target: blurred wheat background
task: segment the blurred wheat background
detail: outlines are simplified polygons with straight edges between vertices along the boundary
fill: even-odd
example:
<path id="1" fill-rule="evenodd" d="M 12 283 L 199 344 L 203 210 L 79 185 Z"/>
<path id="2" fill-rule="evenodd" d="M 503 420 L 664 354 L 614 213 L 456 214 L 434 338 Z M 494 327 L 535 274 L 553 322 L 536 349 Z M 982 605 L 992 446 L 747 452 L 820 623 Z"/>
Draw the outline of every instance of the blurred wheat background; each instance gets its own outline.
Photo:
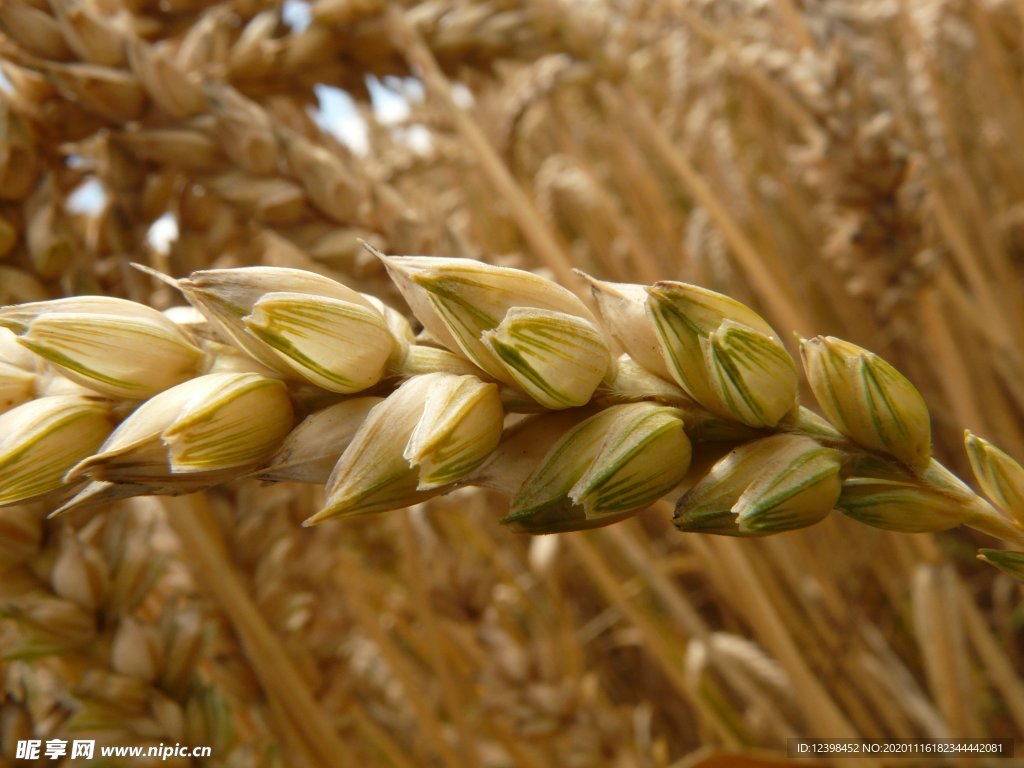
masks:
<path id="1" fill-rule="evenodd" d="M 583 294 L 574 266 L 607 280 L 689 280 L 748 302 L 783 333 L 839 335 L 881 354 L 913 379 L 932 408 L 937 458 L 968 477 L 960 443 L 966 427 L 1024 458 L 1024 3 L 1012 0 L 591 0 L 432 0 L 391 4 L 376 0 L 2 0 L 0 21 L 0 305 L 89 292 L 122 296 L 163 308 L 182 301 L 171 289 L 128 267 L 134 260 L 179 277 L 200 268 L 264 264 L 315 270 L 401 306 L 379 263 L 357 244 L 361 238 L 389 253 L 451 255 L 541 271 Z M 0 765 L 12 765 L 18 738 L 95 738 L 106 744 L 212 744 L 211 766 L 623 766 L 781 765 L 787 737 L 1012 737 L 1024 733 L 1024 605 L 1019 585 L 973 559 L 980 534 L 896 535 L 834 516 L 809 530 L 749 542 L 677 533 L 666 504 L 602 531 L 528 539 L 499 526 L 506 500 L 480 490 L 463 490 L 407 511 L 301 529 L 321 489 L 241 481 L 208 494 L 205 509 L 144 498 L 48 522 L 35 506 L 0 508 Z"/>

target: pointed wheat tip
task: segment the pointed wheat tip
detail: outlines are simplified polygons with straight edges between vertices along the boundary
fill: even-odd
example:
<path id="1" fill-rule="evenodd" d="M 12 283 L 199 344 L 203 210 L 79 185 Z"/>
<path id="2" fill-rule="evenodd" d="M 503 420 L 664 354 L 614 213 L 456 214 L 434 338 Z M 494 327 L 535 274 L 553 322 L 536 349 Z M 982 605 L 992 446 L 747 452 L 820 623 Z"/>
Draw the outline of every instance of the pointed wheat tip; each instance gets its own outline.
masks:
<path id="1" fill-rule="evenodd" d="M 611 285 L 608 283 L 595 277 L 580 269 L 574 268 L 572 272 L 585 281 L 594 299 L 600 303 L 602 290 L 606 292 L 611 290 Z"/>
<path id="2" fill-rule="evenodd" d="M 305 528 L 309 528 L 319 524 L 326 520 L 328 516 L 325 514 L 325 510 L 321 510 L 302 521 L 301 526 Z"/>
<path id="3" fill-rule="evenodd" d="M 106 490 L 114 484 L 108 482 L 100 481 L 92 481 L 84 486 L 47 515 L 47 519 L 54 519 L 81 508 L 84 508 L 103 501 L 102 491 Z"/>
<path id="4" fill-rule="evenodd" d="M 361 238 L 356 238 L 357 242 L 370 253 L 379 259 L 384 260 L 388 259 L 387 255 L 365 240 Z"/>
<path id="5" fill-rule="evenodd" d="M 181 290 L 181 281 L 147 265 L 136 262 L 130 262 L 131 267 L 145 274 L 178 290 Z"/>
<path id="6" fill-rule="evenodd" d="M 85 474 L 93 463 L 95 463 L 95 456 L 91 456 L 84 459 L 69 469 L 63 477 L 63 482 L 69 485 L 85 478 Z"/>
<path id="7" fill-rule="evenodd" d="M 993 549 L 980 549 L 977 555 L 978 559 L 989 564 L 1015 579 L 1024 582 L 1024 553 L 1007 550 Z"/>
<path id="8" fill-rule="evenodd" d="M 573 268 L 572 272 L 579 277 L 586 281 L 589 286 L 592 290 L 596 290 L 603 282 L 597 278 L 578 268 Z"/>

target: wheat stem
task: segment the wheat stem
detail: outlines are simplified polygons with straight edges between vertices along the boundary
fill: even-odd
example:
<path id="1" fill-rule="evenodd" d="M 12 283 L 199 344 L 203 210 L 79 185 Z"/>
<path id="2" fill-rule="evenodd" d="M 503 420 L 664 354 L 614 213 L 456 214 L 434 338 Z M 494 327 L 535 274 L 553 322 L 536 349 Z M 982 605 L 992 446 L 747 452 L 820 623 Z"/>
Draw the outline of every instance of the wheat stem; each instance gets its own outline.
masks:
<path id="1" fill-rule="evenodd" d="M 480 168 L 496 191 L 504 198 L 523 238 L 529 243 L 542 263 L 549 268 L 560 282 L 569 285 L 573 284 L 573 264 L 558 236 L 542 217 L 501 160 L 499 155 L 472 116 L 457 103 L 449 81 L 421 37 L 397 6 L 390 6 L 387 17 L 390 31 L 396 42 L 396 46 L 422 78 L 430 91 L 439 97 L 451 116 L 457 128 L 480 164 Z"/>
<path id="2" fill-rule="evenodd" d="M 292 726 L 301 733 L 322 764 L 331 765 L 340 761 L 347 764 L 353 759 L 349 749 L 328 721 L 284 647 L 259 613 L 234 569 L 203 494 L 164 498 L 163 503 L 167 509 L 167 519 L 182 542 L 184 551 L 191 559 L 203 583 L 214 595 L 238 633 L 249 660 L 268 696 L 277 701 L 282 711 L 288 713 Z"/>
<path id="3" fill-rule="evenodd" d="M 946 737 L 952 737 L 960 727 L 972 733 L 984 733 L 965 704 L 971 697 L 964 664 L 966 654 L 963 622 L 959 620 L 957 593 L 948 566 L 935 566 L 921 563 L 914 574 L 912 590 L 913 615 L 924 660 L 928 683 L 946 721 Z"/>
<path id="4" fill-rule="evenodd" d="M 857 732 L 829 696 L 812 671 L 808 668 L 800 651 L 778 614 L 771 610 L 771 602 L 762 585 L 735 542 L 710 540 L 707 543 L 737 579 L 741 590 L 749 598 L 753 619 L 757 622 L 759 630 L 769 648 L 784 666 L 791 678 L 808 717 L 824 732 L 836 734 L 835 738 L 854 738 Z M 871 765 L 871 760 L 860 764 Z"/>
<path id="5" fill-rule="evenodd" d="M 990 629 L 985 618 L 974 603 L 964 584 L 957 584 L 957 593 L 959 597 L 959 606 L 966 625 L 966 631 L 972 642 L 976 651 L 989 671 L 989 678 L 1002 694 L 1018 729 L 1024 731 L 1024 686 L 1012 663 Z"/>
<path id="6" fill-rule="evenodd" d="M 466 690 L 455 677 L 448 661 L 444 656 L 443 634 L 438 617 L 431 604 L 428 589 L 428 575 L 420 550 L 421 544 L 416 539 L 411 519 L 406 518 L 402 527 L 402 537 L 408 565 L 408 580 L 412 587 L 420 622 L 425 629 L 425 638 L 430 666 L 439 680 L 446 708 L 456 730 L 462 765 L 471 766 L 481 766 L 480 758 L 465 716 L 466 708 L 459 691 Z"/>
<path id="7" fill-rule="evenodd" d="M 734 731 L 736 724 L 723 718 L 723 713 L 706 700 L 704 695 L 690 686 L 682 674 L 680 661 L 672 643 L 667 641 L 663 633 L 646 615 L 639 611 L 616 576 L 610 572 L 606 562 L 598 553 L 594 546 L 586 536 L 572 535 L 566 540 L 608 598 L 643 634 L 646 639 L 646 646 L 652 650 L 655 659 L 676 688 L 679 694 L 689 701 L 707 724 L 724 743 L 738 747 L 742 740 Z"/>

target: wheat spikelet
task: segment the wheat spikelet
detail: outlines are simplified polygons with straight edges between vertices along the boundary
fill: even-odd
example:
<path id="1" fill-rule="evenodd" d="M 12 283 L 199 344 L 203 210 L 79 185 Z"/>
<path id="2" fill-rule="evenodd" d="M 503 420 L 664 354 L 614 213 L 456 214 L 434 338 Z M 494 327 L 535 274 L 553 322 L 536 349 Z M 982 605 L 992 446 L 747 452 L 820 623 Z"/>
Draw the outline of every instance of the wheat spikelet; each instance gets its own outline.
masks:
<path id="1" fill-rule="evenodd" d="M 293 405 L 312 413 L 338 395 L 375 393 L 384 399 L 348 415 L 321 435 L 309 431 L 288 453 L 322 451 L 310 440 L 333 445 L 337 465 L 326 480 L 327 504 L 310 521 L 401 507 L 473 480 L 480 465 L 484 484 L 512 491 L 510 522 L 531 533 L 593 527 L 631 515 L 687 481 L 692 443 L 721 459 L 680 498 L 675 520 L 681 529 L 754 536 L 815 524 L 835 506 L 856 519 L 893 530 L 926 531 L 967 524 L 1019 544 L 1023 470 L 1005 454 L 979 449 L 987 444 L 971 437 L 972 462 L 1001 513 L 931 459 L 930 418 L 921 395 L 898 371 L 868 351 L 829 336 L 802 342 L 802 356 L 811 388 L 828 422 L 797 405 L 795 365 L 769 325 L 746 307 L 728 297 L 684 284 L 616 285 L 592 281 L 602 323 L 569 291 L 530 273 L 457 259 L 380 257 L 432 343 L 447 349 L 423 358 L 406 319 L 388 307 L 314 273 L 271 267 L 200 272 L 177 284 L 208 326 L 189 326 L 196 348 L 162 315 L 130 303 L 90 298 L 6 307 L 0 318 L 43 369 L 53 366 L 99 398 L 152 398 L 131 411 L 95 455 L 96 439 L 81 432 L 82 448 L 53 432 L 62 417 L 43 409 L 46 398 L 16 406 L 3 417 L 12 425 L 3 477 L 8 504 L 79 491 L 62 509 L 144 492 L 189 492 L 262 467 L 294 425 Z M 58 473 L 21 487 L 17 460 L 27 450 L 51 458 Z M 148 362 L 132 351 L 134 335 L 167 345 Z M 535 414 L 505 432 L 503 413 Z M 627 354 L 612 359 L 611 338 Z M 339 443 L 338 428 L 351 436 Z"/>

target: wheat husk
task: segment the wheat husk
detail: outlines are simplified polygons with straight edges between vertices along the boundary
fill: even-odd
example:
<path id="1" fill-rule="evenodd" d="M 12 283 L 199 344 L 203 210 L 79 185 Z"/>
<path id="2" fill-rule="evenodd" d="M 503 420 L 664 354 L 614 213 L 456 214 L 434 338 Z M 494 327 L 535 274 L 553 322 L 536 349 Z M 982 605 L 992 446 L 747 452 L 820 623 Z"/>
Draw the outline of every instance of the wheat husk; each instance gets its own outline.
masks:
<path id="1" fill-rule="evenodd" d="M 311 28 L 294 32 L 263 4 L 228 6 L 188 2 L 127 2 L 117 17 L 109 4 L 9 2 L 2 13 L 4 71 L 14 91 L 1 94 L 0 192 L 13 233 L 0 266 L 0 302 L 15 304 L 87 291 L 123 296 L 162 308 L 181 299 L 128 267 L 139 260 L 176 277 L 203 268 L 264 263 L 322 271 L 395 304 L 379 264 L 355 243 L 359 237 L 390 253 L 464 255 L 513 266 L 556 270 L 573 289 L 572 266 L 608 280 L 688 279 L 732 295 L 762 312 L 789 344 L 791 330 L 841 335 L 887 357 L 919 386 L 932 409 L 936 454 L 960 473 L 969 472 L 959 445 L 964 426 L 1023 456 L 1020 333 L 1021 156 L 1014 142 L 1023 122 L 1017 67 L 1021 18 L 1011 3 L 816 7 L 667 3 L 627 11 L 599 4 L 585 11 L 563 3 L 411 3 L 400 11 L 437 64 L 436 82 L 408 120 L 430 132 L 433 144 L 423 155 L 408 149 L 394 126 L 372 123 L 370 152 L 352 156 L 304 116 L 316 82 L 340 87 L 365 100 L 364 76 L 408 75 L 407 49 L 396 45 L 381 2 L 313 2 Z M 616 526 L 598 534 L 572 534 L 542 570 L 530 570 L 527 543 L 496 525 L 497 496 L 468 489 L 406 513 L 311 529 L 297 527 L 319 503 L 316 487 L 260 487 L 245 479 L 215 492 L 212 504 L 228 562 L 354 764 L 672 764 L 703 743 L 781 749 L 778 732 L 821 737 L 821 720 L 837 709 L 855 736 L 938 736 L 942 718 L 965 717 L 979 736 L 1010 736 L 1021 728 L 1019 631 L 1011 621 L 1021 593 L 1005 576 L 980 570 L 962 552 L 981 535 L 941 534 L 920 545 L 840 519 L 778 540 L 718 549 L 673 531 L 663 510 L 623 525 L 636 551 L 625 558 Z M 218 744 L 217 757 L 252 764 L 307 764 L 324 758 L 252 672 L 260 664 L 239 640 L 233 618 L 191 573 L 163 523 L 161 544 L 131 538 L 132 555 L 96 543 L 117 515 L 140 515 L 132 501 L 52 524 L 33 510 L 30 525 L 1 550 L 4 585 L 31 585 L 41 604 L 69 599 L 52 588 L 54 562 L 69 570 L 73 547 L 97 550 L 129 619 L 152 629 L 190 604 L 213 639 L 196 653 L 181 651 L 171 695 L 138 678 L 114 679 L 133 704 L 111 721 L 107 739 L 140 739 L 139 729 Z M 4 663 L 3 744 L 62 733 L 51 704 L 95 694 L 98 684 L 75 688 L 81 669 L 111 681 L 110 656 L 77 650 L 46 659 Z M 725 630 L 754 643 L 797 682 L 794 710 L 764 728 L 765 692 L 732 680 L 704 631 Z M 222 728 L 211 706 L 182 692 L 194 678 L 228 702 L 235 744 L 208 735 Z M 66 216 L 62 206 L 81 180 L 100 181 L 106 194 L 100 213 Z M 181 234 L 163 253 L 146 244 L 148 227 L 165 212 L 177 218 Z M 695 636 L 709 649 L 698 687 L 681 678 L 685 643 Z M 172 565 L 144 599 L 132 588 L 156 548 Z M 469 108 L 436 96 L 454 82 L 473 92 Z M 54 236 L 76 244 L 66 262 L 49 259 Z M 291 131 L 304 149 L 290 160 L 280 139 Z M 941 588 L 914 580 L 923 567 L 941 575 Z M 324 158 L 330 175 L 315 175 L 302 160 Z M 287 745 L 288 758 L 268 758 L 270 744 Z M 543 56 L 573 65 L 548 73 Z M 947 633 L 944 617 L 966 624 Z M 624 92 L 639 111 L 625 113 Z"/>

